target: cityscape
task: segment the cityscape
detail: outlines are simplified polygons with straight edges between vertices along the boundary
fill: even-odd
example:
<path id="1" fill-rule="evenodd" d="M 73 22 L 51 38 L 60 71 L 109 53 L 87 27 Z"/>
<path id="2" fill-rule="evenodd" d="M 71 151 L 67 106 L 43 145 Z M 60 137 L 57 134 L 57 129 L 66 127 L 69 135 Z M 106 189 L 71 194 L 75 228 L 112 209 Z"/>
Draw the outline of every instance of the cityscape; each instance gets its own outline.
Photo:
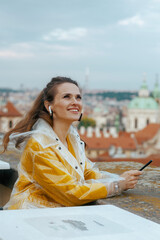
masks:
<path id="1" fill-rule="evenodd" d="M 136 159 L 141 161 L 146 158 L 155 158 L 155 164 L 160 167 L 160 161 L 157 160 L 157 156 L 160 152 L 159 123 L 160 125 L 160 90 L 158 80 L 156 80 L 152 92 L 148 88 L 146 79 L 143 79 L 139 91 L 135 92 L 127 91 L 123 92 L 86 90 L 83 91 L 83 102 L 84 106 L 83 113 L 83 117 L 78 127 L 80 135 L 87 145 L 87 156 L 94 161 L 104 161 L 107 159 Z M 0 131 L 2 135 L 13 127 L 17 121 L 21 119 L 30 108 L 33 102 L 39 93 L 39 89 L 22 89 L 18 90 L 1 90 L 0 95 Z"/>
<path id="2" fill-rule="evenodd" d="M 23 155 L 12 140 L 9 142 L 7 150 L 3 152 L 3 136 L 9 131 L 21 120 L 25 117 L 40 92 L 53 77 L 63 76 L 77 81 L 82 91 L 83 113 L 81 120 L 72 124 L 77 129 L 76 137 L 84 147 L 83 155 L 86 162 L 82 164 L 78 155 L 74 154 L 68 149 L 71 154 L 64 164 L 69 165 L 69 160 L 74 159 L 77 165 L 72 168 L 78 172 L 80 167 L 84 181 L 80 182 L 77 176 L 76 181 L 76 186 L 84 185 L 86 189 L 90 189 L 84 175 L 84 170 L 88 164 L 95 170 L 106 171 L 109 177 L 111 173 L 120 175 L 127 171 L 138 170 L 142 173 L 134 187 L 119 193 L 120 182 L 114 181 L 113 186 L 117 196 L 109 196 L 97 200 L 86 205 L 86 213 L 90 205 L 113 205 L 132 214 L 131 218 L 140 217 L 137 221 L 139 230 L 143 224 L 138 224 L 143 220 L 150 221 L 143 226 L 150 226 L 150 222 L 159 228 L 160 220 L 160 84 L 159 71 L 160 53 L 159 32 L 160 14 L 160 0 L 76 0 L 36 0 L 32 1 L 26 0 L 18 0 L 12 1 L 6 0 L 0 2 L 1 20 L 0 43 L 0 214 L 5 212 L 5 206 L 11 196 L 12 191 L 19 176 L 26 177 L 20 171 Z M 56 197 L 48 194 L 49 186 L 42 195 L 43 200 Z M 34 185 L 34 180 L 26 180 L 26 188 L 28 192 L 28 185 Z M 35 165 L 28 170 L 34 175 Z M 50 232 L 54 226 L 54 221 L 50 221 Z M 26 232 L 25 238 L 30 240 L 31 234 Z M 128 225 L 128 219 L 123 219 L 122 224 Z M 18 234 L 23 227 L 17 228 L 17 224 L 15 230 Z M 59 150 L 68 144 L 66 136 L 65 145 L 60 146 Z M 26 153 L 26 163 L 30 159 Z M 49 178 L 54 177 L 54 170 Z M 113 236 L 120 236 L 113 231 Z M 0 238 L 5 239 L 0 232 Z M 148 162 L 152 163 L 143 168 Z M 77 108 L 70 110 L 76 112 Z M 87 224 L 91 222 L 88 217 Z M 38 220 L 36 225 L 40 228 Z M 51 150 L 56 156 L 56 151 Z M 103 183 L 108 184 L 108 179 Z M 35 194 L 40 194 L 38 189 Z M 97 183 L 93 176 L 93 182 Z M 69 194 L 73 191 L 68 189 Z M 3 221 L 1 219 L 0 229 Z M 48 169 L 53 170 L 53 166 Z M 147 239 L 143 233 L 143 238 Z M 17 217 L 19 222 L 19 213 Z M 44 221 L 46 225 L 46 217 Z"/>

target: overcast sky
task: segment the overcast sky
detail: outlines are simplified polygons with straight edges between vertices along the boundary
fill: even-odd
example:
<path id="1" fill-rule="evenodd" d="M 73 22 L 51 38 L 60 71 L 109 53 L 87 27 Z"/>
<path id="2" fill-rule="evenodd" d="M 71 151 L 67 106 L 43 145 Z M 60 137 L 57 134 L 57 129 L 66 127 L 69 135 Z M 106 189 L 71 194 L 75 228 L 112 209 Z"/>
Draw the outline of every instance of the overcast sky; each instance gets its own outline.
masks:
<path id="1" fill-rule="evenodd" d="M 160 0 L 13 0 L 0 0 L 0 87 L 8 87 L 19 88 L 21 84 L 31 88 L 35 87 L 42 88 L 53 76 L 66 76 L 78 81 L 82 87 L 85 85 L 86 73 L 88 76 L 88 88 L 93 89 L 122 90 L 138 90 L 141 85 L 144 73 L 145 73 L 148 86 L 151 91 L 154 87 L 156 74 L 160 74 Z"/>

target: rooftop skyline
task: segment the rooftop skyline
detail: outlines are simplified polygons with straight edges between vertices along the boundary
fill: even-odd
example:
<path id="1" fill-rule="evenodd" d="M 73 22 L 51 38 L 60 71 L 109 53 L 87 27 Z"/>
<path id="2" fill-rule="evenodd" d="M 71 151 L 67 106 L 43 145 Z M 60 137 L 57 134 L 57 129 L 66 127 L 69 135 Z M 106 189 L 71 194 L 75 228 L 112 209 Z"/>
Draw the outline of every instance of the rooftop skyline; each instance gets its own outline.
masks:
<path id="1" fill-rule="evenodd" d="M 21 84 L 30 88 L 34 87 L 43 88 L 50 79 L 55 76 L 67 76 L 78 81 L 81 87 L 85 86 L 86 79 L 88 89 L 129 90 L 139 90 L 142 83 L 144 73 L 145 71 L 148 88 L 152 91 L 157 75 L 155 74 L 160 74 L 159 62 L 160 58 L 160 45 L 159 41 L 160 35 L 159 27 L 160 19 L 160 0 L 86 0 L 45 0 L 19 0 L 11 1 L 7 0 L 0 3 L 0 24 L 1 28 L 0 37 L 0 87 L 8 87 L 19 88 Z"/>

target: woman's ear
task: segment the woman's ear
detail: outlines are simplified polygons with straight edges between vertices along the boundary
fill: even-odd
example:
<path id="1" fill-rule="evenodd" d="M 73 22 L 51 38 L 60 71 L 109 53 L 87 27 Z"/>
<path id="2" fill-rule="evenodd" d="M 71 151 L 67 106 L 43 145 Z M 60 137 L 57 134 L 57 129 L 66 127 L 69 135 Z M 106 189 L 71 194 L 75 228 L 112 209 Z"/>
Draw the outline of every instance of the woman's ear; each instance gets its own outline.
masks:
<path id="1" fill-rule="evenodd" d="M 49 112 L 49 107 L 50 105 L 48 101 L 44 101 L 44 105 L 47 111 Z"/>
<path id="2" fill-rule="evenodd" d="M 52 119 L 53 117 L 53 111 L 51 106 L 49 102 L 47 101 L 45 101 L 44 104 L 45 107 L 51 117 Z"/>

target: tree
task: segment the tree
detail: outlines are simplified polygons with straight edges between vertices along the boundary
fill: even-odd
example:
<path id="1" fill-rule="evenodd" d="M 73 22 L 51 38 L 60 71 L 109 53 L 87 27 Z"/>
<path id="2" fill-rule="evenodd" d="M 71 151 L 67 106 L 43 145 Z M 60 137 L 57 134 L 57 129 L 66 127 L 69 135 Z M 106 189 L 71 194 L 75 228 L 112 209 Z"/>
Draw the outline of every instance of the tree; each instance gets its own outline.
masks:
<path id="1" fill-rule="evenodd" d="M 86 128 L 90 126 L 93 127 L 97 126 L 96 125 L 96 121 L 94 119 L 86 117 L 83 117 L 78 126 L 78 128 L 79 130 L 81 126 L 84 126 Z"/>

